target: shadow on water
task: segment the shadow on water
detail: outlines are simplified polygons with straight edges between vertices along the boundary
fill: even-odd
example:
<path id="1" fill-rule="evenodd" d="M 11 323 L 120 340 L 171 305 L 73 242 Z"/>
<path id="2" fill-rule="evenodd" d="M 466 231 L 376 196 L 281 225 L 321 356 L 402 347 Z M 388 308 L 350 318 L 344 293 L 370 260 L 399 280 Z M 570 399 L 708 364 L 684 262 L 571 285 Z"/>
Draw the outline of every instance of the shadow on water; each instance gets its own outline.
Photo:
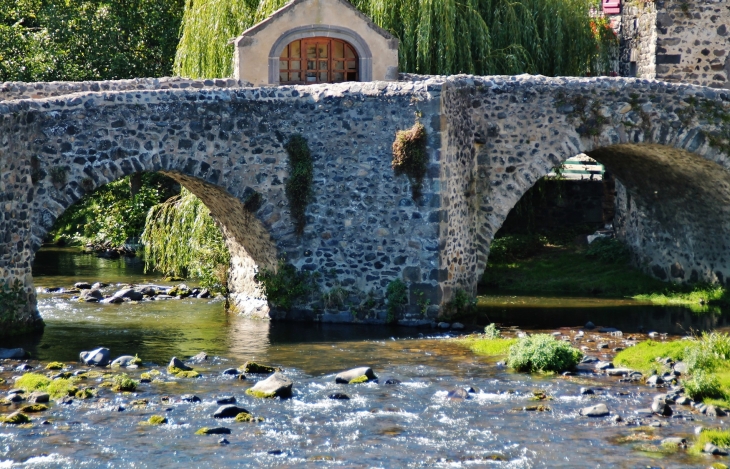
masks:
<path id="1" fill-rule="evenodd" d="M 628 299 L 621 299 L 586 297 L 555 297 L 520 295 L 480 295 L 477 305 L 479 312 L 493 322 L 529 329 L 547 329 L 561 327 L 582 327 L 589 321 L 598 326 L 617 328 L 625 332 L 645 332 L 654 331 L 672 334 L 683 335 L 691 331 L 699 331 L 726 328 L 730 326 L 730 316 L 725 312 L 719 314 L 715 312 L 695 312 L 686 307 L 678 306 L 659 306 Z"/>

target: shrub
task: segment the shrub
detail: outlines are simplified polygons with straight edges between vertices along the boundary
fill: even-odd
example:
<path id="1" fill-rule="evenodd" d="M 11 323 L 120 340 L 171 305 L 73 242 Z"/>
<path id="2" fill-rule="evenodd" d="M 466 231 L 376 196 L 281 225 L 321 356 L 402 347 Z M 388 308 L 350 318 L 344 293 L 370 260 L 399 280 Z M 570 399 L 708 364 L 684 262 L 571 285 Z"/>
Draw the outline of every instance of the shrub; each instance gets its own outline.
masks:
<path id="1" fill-rule="evenodd" d="M 400 307 L 408 303 L 408 287 L 401 279 L 395 279 L 389 283 L 386 289 L 387 309 L 387 322 L 390 323 L 395 321 L 397 313 Z"/>
<path id="2" fill-rule="evenodd" d="M 492 323 L 487 326 L 486 326 L 484 331 L 484 335 L 486 339 L 497 339 L 501 338 L 501 333 L 494 323 Z"/>
<path id="3" fill-rule="evenodd" d="M 392 167 L 396 176 L 402 175 L 406 175 L 411 183 L 412 195 L 414 199 L 420 198 L 424 178 L 427 171 L 428 157 L 426 149 L 427 137 L 425 128 L 421 123 L 417 122 L 408 130 L 402 131 L 398 131 L 392 147 L 393 156 L 392 161 Z"/>
<path id="4" fill-rule="evenodd" d="M 279 260 L 276 271 L 264 269 L 255 275 L 256 280 L 262 284 L 268 301 L 273 305 L 288 310 L 300 299 L 313 294 L 320 289 L 315 281 L 315 275 L 308 272 L 300 272 L 292 265 L 283 260 Z"/>
<path id="5" fill-rule="evenodd" d="M 618 239 L 612 238 L 598 238 L 591 243 L 586 251 L 585 256 L 590 259 L 593 259 L 604 264 L 609 264 L 626 263 L 629 261 L 630 251 L 626 245 Z"/>
<path id="6" fill-rule="evenodd" d="M 510 347 L 508 365 L 518 371 L 524 371 L 533 372 L 537 371 L 546 372 L 560 372 L 572 368 L 579 363 L 582 357 L 582 353 L 565 342 L 556 340 L 553 336 L 545 334 L 538 334 L 521 339 Z"/>
<path id="7" fill-rule="evenodd" d="M 719 381 L 716 376 L 706 371 L 698 370 L 692 375 L 691 379 L 684 381 L 685 390 L 688 396 L 695 400 L 699 400 L 707 398 L 722 398 L 724 395 Z"/>
<path id="8" fill-rule="evenodd" d="M 709 333 L 703 332 L 702 336 L 696 340 L 691 342 L 685 353 L 685 360 L 688 366 L 690 372 L 697 370 L 713 371 L 721 362 L 730 358 L 730 337 L 727 333 L 713 332 Z"/>
<path id="9" fill-rule="evenodd" d="M 453 317 L 457 315 L 467 315 L 472 313 L 476 305 L 476 298 L 474 298 L 468 293 L 464 289 L 456 288 L 450 301 L 444 305 L 444 313 L 446 316 Z"/>

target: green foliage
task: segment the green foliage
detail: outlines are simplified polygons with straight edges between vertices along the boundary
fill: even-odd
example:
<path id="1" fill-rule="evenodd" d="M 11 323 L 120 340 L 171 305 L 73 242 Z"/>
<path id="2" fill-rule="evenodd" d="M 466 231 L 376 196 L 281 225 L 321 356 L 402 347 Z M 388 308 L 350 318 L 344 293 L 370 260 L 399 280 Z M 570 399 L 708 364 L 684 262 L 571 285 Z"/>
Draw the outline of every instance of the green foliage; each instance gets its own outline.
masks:
<path id="1" fill-rule="evenodd" d="M 508 361 L 509 366 L 518 371 L 535 372 L 560 372 L 571 369 L 577 365 L 582 358 L 582 353 L 565 342 L 557 340 L 551 335 L 545 334 L 537 334 L 532 336 L 519 339 L 515 344 L 510 347 Z"/>
<path id="2" fill-rule="evenodd" d="M 291 213 L 292 220 L 294 221 L 296 232 L 301 235 L 303 233 L 306 222 L 306 208 L 312 196 L 313 164 L 311 154 L 306 139 L 297 133 L 284 145 L 289 157 L 289 167 L 290 173 L 285 186 L 285 190 Z"/>
<path id="3" fill-rule="evenodd" d="M 662 342 L 649 340 L 627 348 L 619 352 L 614 358 L 613 362 L 617 365 L 639 371 L 646 374 L 660 370 L 661 364 L 655 359 L 660 358 L 670 358 L 676 361 L 684 359 L 687 346 L 687 342 L 677 341 Z"/>
<path id="4" fill-rule="evenodd" d="M 141 77 L 171 76 L 173 58 L 178 38 L 177 34 L 183 11 L 183 0 L 135 0 L 132 4 L 127 0 L 19 0 L 0 3 L 0 81 L 102 80 Z"/>
<path id="5" fill-rule="evenodd" d="M 711 443 L 721 448 L 730 448 L 730 431 L 727 430 L 717 429 L 702 428 L 693 445 L 689 451 L 691 454 L 700 455 L 706 443 Z"/>
<path id="6" fill-rule="evenodd" d="M 112 390 L 118 392 L 133 392 L 136 390 L 139 383 L 124 373 L 116 375 L 112 378 L 113 383 Z"/>
<path id="7" fill-rule="evenodd" d="M 184 187 L 179 196 L 172 197 L 165 202 L 152 207 L 147 214 L 141 240 L 144 245 L 145 263 L 146 270 L 157 270 L 168 276 L 181 277 L 194 277 L 200 279 L 201 286 L 227 294 L 227 274 L 230 262 L 230 255 L 224 243 L 222 235 L 206 206 Z"/>
<path id="8" fill-rule="evenodd" d="M 501 333 L 494 323 L 490 323 L 489 325 L 485 327 L 484 333 L 484 337 L 487 339 L 497 339 L 501 338 Z"/>
<path id="9" fill-rule="evenodd" d="M 701 400 L 705 398 L 721 398 L 725 396 L 720 384 L 718 378 L 709 372 L 698 370 L 692 374 L 691 379 L 683 381 L 686 393 L 689 397 L 695 400 Z"/>
<path id="10" fill-rule="evenodd" d="M 310 297 L 320 290 L 316 282 L 315 274 L 307 272 L 300 272 L 292 265 L 280 258 L 276 270 L 270 270 L 264 269 L 256 274 L 256 278 L 262 285 L 267 298 L 268 302 L 275 306 L 288 310 L 300 300 L 306 297 Z"/>
<path id="11" fill-rule="evenodd" d="M 408 303 L 408 286 L 400 279 L 395 279 L 389 283 L 386 289 L 387 311 L 387 317 L 386 321 L 389 323 L 395 322 L 398 313 L 401 307 Z"/>
<path id="12" fill-rule="evenodd" d="M 451 317 L 472 314 L 476 306 L 476 298 L 474 298 L 468 293 L 464 289 L 456 288 L 453 293 L 451 300 L 443 306 L 444 315 Z"/>
<path id="13" fill-rule="evenodd" d="M 445 74 L 468 73 L 482 75 L 529 73 L 556 76 L 598 74 L 607 72 L 608 57 L 617 45 L 616 37 L 604 19 L 591 18 L 590 9 L 595 3 L 590 0 L 467 0 L 460 2 L 453 0 L 353 0 L 353 5 L 379 25 L 400 39 L 399 60 L 401 71 L 425 74 Z M 233 47 L 229 41 L 285 4 L 287 0 L 187 0 L 181 31 L 182 35 L 175 60 L 175 73 L 199 79 L 232 76 Z"/>
<path id="14" fill-rule="evenodd" d="M 146 421 L 144 421 L 140 423 L 140 425 L 144 425 L 155 426 L 166 424 L 168 423 L 168 419 L 165 417 L 161 415 L 153 415 Z"/>
<path id="15" fill-rule="evenodd" d="M 349 295 L 349 291 L 341 286 L 337 286 L 322 294 L 322 301 L 324 305 L 325 309 L 335 309 L 340 307 L 344 305 Z"/>
<path id="16" fill-rule="evenodd" d="M 426 149 L 427 137 L 425 128 L 420 122 L 416 122 L 411 129 L 397 132 L 395 140 L 392 147 L 393 158 L 392 159 L 392 167 L 396 176 L 403 175 L 407 176 L 411 185 L 413 199 L 420 199 L 423 181 L 427 171 L 428 157 Z"/>
<path id="17" fill-rule="evenodd" d="M 545 243 L 545 238 L 536 234 L 513 234 L 494 239 L 491 244 L 488 258 L 490 263 L 503 263 L 512 262 L 521 259 L 529 259 L 541 251 Z"/>
<path id="18" fill-rule="evenodd" d="M 690 371 L 699 370 L 712 372 L 730 358 L 730 334 L 714 331 L 712 332 L 703 332 L 701 336 L 697 339 L 692 341 L 690 346 L 687 347 L 684 360 L 687 364 Z"/>
<path id="19" fill-rule="evenodd" d="M 637 295 L 632 298 L 639 300 L 649 301 L 655 304 L 664 305 L 684 305 L 689 307 L 693 311 L 697 312 L 720 311 L 720 306 L 730 306 L 730 289 L 718 285 L 702 283 L 688 286 L 686 285 L 678 285 L 670 284 L 659 290 L 651 293 Z"/>
<path id="20" fill-rule="evenodd" d="M 122 246 L 127 239 L 140 236 L 143 230 L 147 213 L 154 205 L 159 203 L 165 191 L 164 186 L 168 184 L 162 176 L 145 172 L 142 176 L 142 185 L 136 194 L 132 195 L 129 176 L 102 186 L 94 192 L 84 196 L 58 219 L 49 235 L 54 240 L 65 239 L 74 244 L 83 244 L 90 243 L 97 244 L 108 243 L 116 247 Z"/>
<path id="21" fill-rule="evenodd" d="M 517 339 L 497 338 L 492 338 L 481 336 L 468 336 L 464 338 L 454 339 L 456 343 L 465 346 L 475 353 L 487 356 L 504 356 L 508 355 L 511 347 L 517 343 Z"/>
<path id="22" fill-rule="evenodd" d="M 630 253 L 629 249 L 624 243 L 617 239 L 613 238 L 597 238 L 589 245 L 585 253 L 586 257 L 604 264 L 625 264 L 629 262 L 630 258 Z"/>
<path id="23" fill-rule="evenodd" d="M 60 378 L 54 380 L 50 383 L 48 385 L 45 390 L 52 398 L 56 399 L 75 394 L 78 390 L 73 381 L 69 379 Z"/>
<path id="24" fill-rule="evenodd" d="M 43 375 L 35 373 L 26 373 L 15 381 L 15 386 L 24 390 L 30 392 L 37 390 L 45 390 L 51 382 L 51 379 Z"/>

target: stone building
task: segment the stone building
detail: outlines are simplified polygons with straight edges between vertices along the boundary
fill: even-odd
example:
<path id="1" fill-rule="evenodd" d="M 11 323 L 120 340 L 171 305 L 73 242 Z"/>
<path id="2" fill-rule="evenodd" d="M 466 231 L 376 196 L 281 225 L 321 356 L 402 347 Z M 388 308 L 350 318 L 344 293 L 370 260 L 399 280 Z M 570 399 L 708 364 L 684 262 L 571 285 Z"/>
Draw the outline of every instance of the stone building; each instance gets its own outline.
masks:
<path id="1" fill-rule="evenodd" d="M 621 42 L 620 76 L 646 78 L 672 82 L 681 82 L 718 88 L 729 88 L 730 74 L 730 0 L 658 0 L 654 1 L 633 1 L 625 3 L 622 10 L 620 38 Z"/>
<path id="2" fill-rule="evenodd" d="M 234 65 L 234 78 L 250 82 L 256 86 L 287 84 L 308 84 L 353 81 L 393 81 L 398 79 L 398 39 L 376 25 L 345 0 L 293 0 L 260 23 L 247 30 L 235 40 Z"/>

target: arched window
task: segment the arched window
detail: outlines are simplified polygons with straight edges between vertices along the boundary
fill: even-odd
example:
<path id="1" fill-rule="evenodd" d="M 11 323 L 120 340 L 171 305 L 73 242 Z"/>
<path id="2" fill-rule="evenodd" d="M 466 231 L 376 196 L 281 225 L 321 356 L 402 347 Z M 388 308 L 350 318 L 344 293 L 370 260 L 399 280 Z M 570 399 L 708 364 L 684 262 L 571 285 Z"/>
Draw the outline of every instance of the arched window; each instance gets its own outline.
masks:
<path id="1" fill-rule="evenodd" d="M 323 37 L 316 37 L 293 41 L 284 48 L 279 60 L 279 84 L 300 84 L 329 83 L 359 80 L 358 67 L 358 58 L 354 48 L 346 42 L 338 39 Z"/>

